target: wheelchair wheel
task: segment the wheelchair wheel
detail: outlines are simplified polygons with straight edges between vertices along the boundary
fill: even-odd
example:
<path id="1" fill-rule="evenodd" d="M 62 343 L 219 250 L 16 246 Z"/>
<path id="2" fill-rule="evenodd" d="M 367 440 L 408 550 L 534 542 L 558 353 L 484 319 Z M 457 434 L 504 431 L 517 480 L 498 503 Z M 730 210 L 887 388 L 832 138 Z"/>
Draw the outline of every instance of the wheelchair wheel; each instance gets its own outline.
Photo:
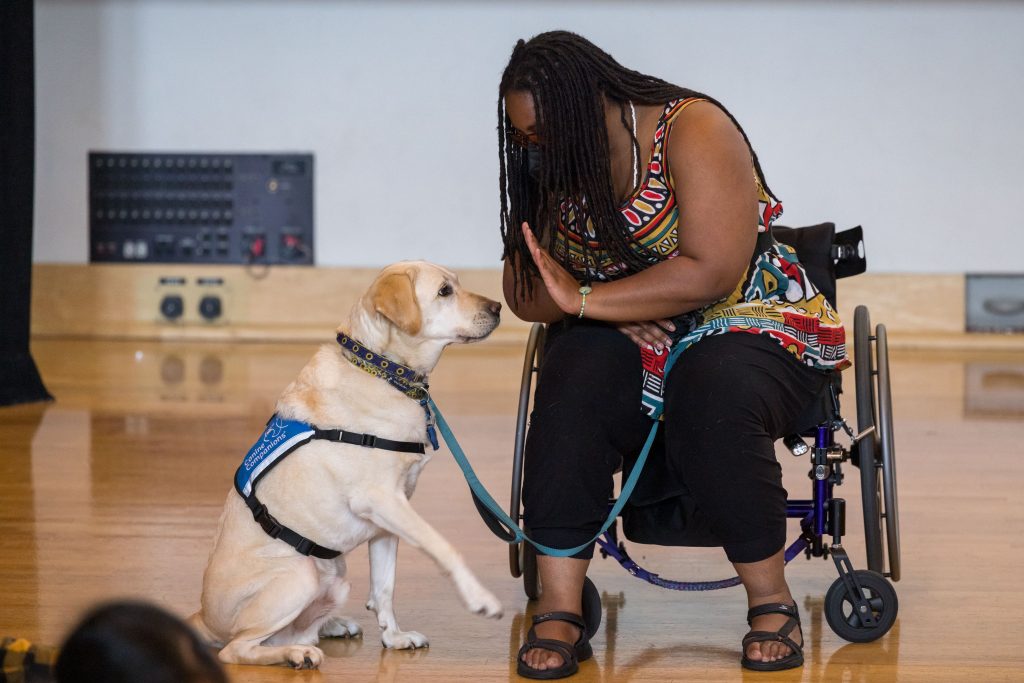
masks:
<path id="1" fill-rule="evenodd" d="M 869 570 L 858 570 L 854 572 L 876 623 L 869 626 L 864 624 L 860 614 L 855 609 L 853 599 L 848 593 L 842 578 L 838 578 L 826 593 L 824 610 L 827 622 L 835 633 L 846 640 L 859 643 L 870 642 L 878 639 L 890 630 L 895 621 L 898 610 L 898 599 L 894 588 L 882 575 Z"/>
<path id="2" fill-rule="evenodd" d="M 857 461 L 860 471 L 868 568 L 898 581 L 901 573 L 899 524 L 891 396 L 886 329 L 884 325 L 877 325 L 872 336 L 869 313 L 866 307 L 860 306 L 855 310 L 854 325 L 854 352 L 858 432 L 873 426 L 875 431 L 861 439 L 857 446 L 858 456 Z M 885 571 L 886 555 L 888 560 L 888 572 Z"/>
<path id="3" fill-rule="evenodd" d="M 876 453 L 877 447 L 877 427 L 875 433 L 864 436 L 857 445 L 858 457 L 856 462 L 860 473 L 867 565 L 870 570 L 883 572 L 883 558 L 879 487 Z M 876 425 L 876 412 L 874 382 L 874 362 L 870 337 L 870 319 L 868 309 L 863 306 L 857 306 L 854 316 L 854 367 L 856 391 L 857 429 L 858 433 Z"/>
<path id="4" fill-rule="evenodd" d="M 546 329 L 543 324 L 535 323 L 531 329 L 526 348 L 522 373 L 514 445 L 514 452 L 509 516 L 517 523 L 521 520 L 521 502 L 523 458 L 527 427 L 532 399 L 532 386 L 535 373 L 539 372 L 542 358 Z M 510 572 L 514 579 L 524 575 L 528 552 L 533 552 L 533 574 L 536 574 L 535 565 L 535 551 L 529 543 L 510 544 L 509 549 Z M 527 586 L 526 591 L 528 596 L 534 600 L 539 593 L 538 589 L 534 588 L 535 595 L 530 595 L 531 589 Z M 524 582 L 532 580 L 524 577 Z"/>

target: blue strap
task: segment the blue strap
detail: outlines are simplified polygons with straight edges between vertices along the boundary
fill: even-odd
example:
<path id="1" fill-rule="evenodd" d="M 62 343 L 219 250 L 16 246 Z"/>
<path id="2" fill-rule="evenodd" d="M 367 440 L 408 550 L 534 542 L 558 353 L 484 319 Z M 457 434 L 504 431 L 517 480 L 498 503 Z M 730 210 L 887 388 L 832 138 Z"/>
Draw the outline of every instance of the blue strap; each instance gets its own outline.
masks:
<path id="1" fill-rule="evenodd" d="M 654 421 L 644 446 L 637 459 L 628 478 L 624 483 L 616 503 L 612 506 L 607 519 L 597 534 L 589 541 L 573 548 L 565 549 L 552 548 L 538 543 L 527 537 L 519 527 L 495 501 L 477 477 L 465 454 L 451 430 L 446 420 L 431 398 L 429 404 L 435 418 L 438 429 L 462 472 L 472 492 L 489 513 L 508 529 L 513 538 L 506 543 L 528 542 L 544 554 L 555 557 L 569 557 L 591 546 L 615 521 L 633 491 L 642 471 L 656 436 L 659 422 Z"/>

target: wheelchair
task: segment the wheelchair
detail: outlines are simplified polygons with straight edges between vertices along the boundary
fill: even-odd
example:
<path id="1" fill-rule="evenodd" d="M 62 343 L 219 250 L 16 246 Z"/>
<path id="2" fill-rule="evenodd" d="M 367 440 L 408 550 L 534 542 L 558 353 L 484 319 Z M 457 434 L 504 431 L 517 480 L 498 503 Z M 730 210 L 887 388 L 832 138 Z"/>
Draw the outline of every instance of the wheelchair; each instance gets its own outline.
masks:
<path id="1" fill-rule="evenodd" d="M 895 622 L 899 604 L 892 582 L 899 581 L 901 572 L 899 522 L 891 392 L 886 327 L 880 323 L 872 329 L 868 308 L 859 305 L 853 319 L 853 353 L 857 424 L 856 434 L 841 416 L 839 396 L 842 392 L 840 372 L 831 372 L 831 380 L 811 411 L 800 420 L 800 430 L 782 441 L 795 456 L 810 456 L 811 498 L 787 501 L 787 517 L 800 520 L 800 534 L 785 550 L 786 564 L 802 553 L 808 558 L 832 558 L 839 576 L 827 591 L 824 603 L 825 619 L 836 634 L 851 642 L 871 642 L 885 635 Z M 837 233 L 832 222 L 801 228 L 772 227 L 774 238 L 794 248 L 811 279 L 835 306 L 836 279 L 859 274 L 866 269 L 862 230 L 859 226 Z M 516 425 L 509 517 L 518 523 L 522 521 L 521 506 L 523 459 L 534 381 L 543 368 L 546 326 L 534 323 L 529 335 L 523 367 Z M 601 557 L 614 559 L 634 577 L 668 589 L 686 591 L 715 590 L 741 584 L 738 577 L 717 581 L 686 582 L 670 580 L 644 569 L 631 559 L 618 534 L 619 519 L 596 541 Z M 835 496 L 835 488 L 845 481 L 844 464 L 848 462 L 858 470 L 863 513 L 867 569 L 856 569 L 842 544 L 846 512 L 845 499 Z M 509 545 L 510 574 L 523 579 L 526 596 L 533 601 L 541 592 L 535 549 L 528 542 Z M 589 631 L 596 631 L 601 615 L 601 598 L 593 581 L 585 579 L 583 602 Z M 844 446 L 835 437 L 842 431 L 850 442 Z"/>

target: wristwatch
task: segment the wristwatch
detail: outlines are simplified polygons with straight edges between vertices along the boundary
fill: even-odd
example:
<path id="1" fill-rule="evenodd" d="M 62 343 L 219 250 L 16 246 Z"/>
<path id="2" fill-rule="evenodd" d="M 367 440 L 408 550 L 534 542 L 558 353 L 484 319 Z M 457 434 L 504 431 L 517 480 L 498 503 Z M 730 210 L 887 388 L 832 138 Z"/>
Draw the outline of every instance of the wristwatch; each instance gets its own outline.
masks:
<path id="1" fill-rule="evenodd" d="M 581 294 L 582 298 L 580 309 L 577 317 L 581 320 L 584 316 L 584 312 L 586 303 L 586 299 L 587 295 L 593 291 L 591 286 L 585 285 L 579 287 L 578 292 Z"/>

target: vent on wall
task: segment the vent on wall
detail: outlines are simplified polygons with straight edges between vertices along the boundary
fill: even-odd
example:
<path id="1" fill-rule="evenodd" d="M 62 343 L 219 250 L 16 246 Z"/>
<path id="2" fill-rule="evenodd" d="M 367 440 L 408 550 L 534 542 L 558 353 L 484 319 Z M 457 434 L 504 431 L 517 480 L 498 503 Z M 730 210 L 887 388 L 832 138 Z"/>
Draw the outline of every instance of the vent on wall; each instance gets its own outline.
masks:
<path id="1" fill-rule="evenodd" d="M 966 274 L 966 329 L 970 332 L 1024 332 L 1024 273 L 1020 274 Z"/>
<path id="2" fill-rule="evenodd" d="M 313 264 L 313 241 L 313 156 L 309 154 L 251 154 L 90 152 L 89 157 L 90 262 Z"/>

